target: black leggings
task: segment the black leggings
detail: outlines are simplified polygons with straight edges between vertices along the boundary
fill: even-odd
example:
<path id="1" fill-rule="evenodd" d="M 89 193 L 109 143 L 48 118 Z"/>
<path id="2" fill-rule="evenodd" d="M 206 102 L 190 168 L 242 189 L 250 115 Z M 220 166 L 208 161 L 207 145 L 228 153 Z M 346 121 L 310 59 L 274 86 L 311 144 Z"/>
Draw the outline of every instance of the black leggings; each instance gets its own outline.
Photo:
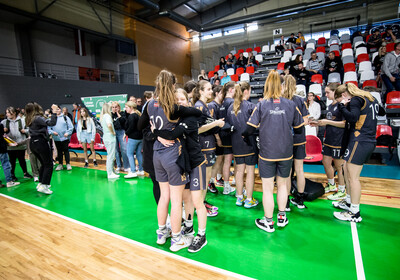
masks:
<path id="1" fill-rule="evenodd" d="M 57 159 L 60 165 L 61 164 L 62 166 L 63 162 L 63 154 L 65 157 L 66 164 L 70 164 L 70 157 L 68 145 L 69 145 L 69 140 L 64 140 L 66 141 L 55 141 L 54 140 L 57 151 Z"/>
<path id="2" fill-rule="evenodd" d="M 160 197 L 160 188 L 159 183 L 160 182 L 156 181 L 155 175 L 154 173 L 150 173 L 150 177 L 153 183 L 153 193 L 156 203 L 157 204 L 158 204 Z"/>
<path id="3" fill-rule="evenodd" d="M 50 185 L 52 175 L 53 171 L 53 166 L 52 151 L 50 147 L 49 143 L 46 139 L 42 138 L 35 138 L 37 139 L 32 138 L 30 141 L 30 148 L 32 152 L 39 160 L 41 164 L 41 166 L 39 170 L 39 182 L 45 185 Z"/>
<path id="4" fill-rule="evenodd" d="M 27 167 L 25 159 L 25 150 L 9 150 L 8 152 L 10 164 L 11 164 L 11 173 L 13 177 L 15 177 L 15 173 L 16 161 L 18 158 L 18 161 L 24 173 L 27 173 Z"/>

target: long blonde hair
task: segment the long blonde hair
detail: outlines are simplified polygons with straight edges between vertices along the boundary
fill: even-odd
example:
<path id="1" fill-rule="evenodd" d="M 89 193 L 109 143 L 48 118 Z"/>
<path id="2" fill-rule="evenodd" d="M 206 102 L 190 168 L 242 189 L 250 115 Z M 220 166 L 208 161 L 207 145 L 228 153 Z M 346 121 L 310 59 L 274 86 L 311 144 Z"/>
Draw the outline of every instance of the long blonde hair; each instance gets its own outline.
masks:
<path id="1" fill-rule="evenodd" d="M 371 101 L 371 102 L 375 100 L 373 96 L 368 92 L 360 89 L 355 85 L 351 83 L 347 83 L 347 84 L 340 85 L 335 91 L 335 99 L 336 97 L 336 96 L 340 96 L 342 93 L 347 92 L 352 96 L 364 97 Z"/>
<path id="2" fill-rule="evenodd" d="M 245 90 L 250 90 L 250 84 L 247 82 L 243 81 L 238 84 L 235 85 L 235 89 L 234 98 L 233 108 L 235 115 L 236 117 L 237 115 L 239 110 L 242 102 L 243 100 L 243 94 Z"/>
<path id="3" fill-rule="evenodd" d="M 264 88 L 264 99 L 268 99 L 272 98 L 275 99 L 279 99 L 281 96 L 281 88 L 282 88 L 280 76 L 278 72 L 274 70 L 272 70 L 269 74 L 266 80 Z"/>
<path id="4" fill-rule="evenodd" d="M 293 96 L 296 92 L 296 79 L 291 75 L 286 75 L 284 78 L 283 89 L 284 87 L 282 97 L 291 100 L 293 99 Z"/>
<path id="5" fill-rule="evenodd" d="M 129 101 L 125 103 L 125 106 L 127 106 L 133 109 L 133 113 L 135 113 L 140 116 L 141 116 L 141 111 L 140 113 L 137 109 L 137 105 L 136 103 L 132 101 Z"/>
<path id="6" fill-rule="evenodd" d="M 102 121 L 103 117 L 103 116 L 107 114 L 111 116 L 111 104 L 107 102 L 105 102 L 102 107 L 102 110 L 100 116 L 100 121 Z"/>
<path id="7" fill-rule="evenodd" d="M 155 95 L 159 98 L 159 103 L 163 109 L 166 116 L 170 122 L 170 117 L 174 112 L 174 107 L 176 103 L 176 96 L 174 92 L 174 86 L 176 82 L 176 78 L 174 74 L 166 70 L 162 70 L 159 74 L 156 79 L 156 84 Z"/>

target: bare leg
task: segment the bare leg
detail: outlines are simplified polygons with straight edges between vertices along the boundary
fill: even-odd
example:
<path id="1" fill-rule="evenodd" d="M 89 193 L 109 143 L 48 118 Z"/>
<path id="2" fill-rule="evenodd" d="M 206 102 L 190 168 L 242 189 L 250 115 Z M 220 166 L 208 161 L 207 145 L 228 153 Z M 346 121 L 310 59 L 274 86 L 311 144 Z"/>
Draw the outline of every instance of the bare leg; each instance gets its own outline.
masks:
<path id="1" fill-rule="evenodd" d="M 90 147 L 93 157 L 93 161 L 96 161 L 96 153 L 94 147 L 94 142 L 92 141 L 91 140 Z"/>
<path id="2" fill-rule="evenodd" d="M 170 193 L 171 207 L 171 223 L 172 233 L 177 234 L 175 233 L 180 233 L 181 229 L 182 211 L 182 202 L 183 192 L 185 185 L 173 186 L 171 185 L 169 189 Z M 161 187 L 161 182 L 160 185 Z M 161 195 L 162 197 L 162 192 Z"/>
<path id="3" fill-rule="evenodd" d="M 264 213 L 265 217 L 270 218 L 274 217 L 273 216 L 274 204 L 273 192 L 274 184 L 274 177 L 270 177 L 272 178 L 262 178 L 263 196 L 263 201 Z"/>
<path id="4" fill-rule="evenodd" d="M 363 167 L 363 165 L 358 165 L 346 162 L 349 178 L 349 180 L 351 188 L 351 203 L 354 204 L 360 204 L 361 190 L 361 185 L 359 179 L 359 177 Z"/>
<path id="5" fill-rule="evenodd" d="M 255 166 L 253 165 L 246 165 L 246 189 L 248 199 L 253 197 L 254 186 L 255 176 Z M 236 183 L 237 185 L 237 180 Z"/>
<path id="6" fill-rule="evenodd" d="M 194 216 L 194 208 L 191 191 L 188 189 L 184 189 L 183 193 L 183 197 L 185 213 L 185 219 L 188 220 L 192 220 Z"/>
<path id="7" fill-rule="evenodd" d="M 224 180 L 225 182 L 229 182 L 230 173 L 230 169 L 233 157 L 233 154 L 228 154 L 224 155 L 223 173 Z"/>
<path id="8" fill-rule="evenodd" d="M 299 193 L 304 193 L 305 187 L 305 179 L 303 167 L 303 160 L 300 160 L 294 159 L 294 166 L 296 173 L 297 185 L 297 189 Z"/>
<path id="9" fill-rule="evenodd" d="M 168 209 L 170 198 L 170 187 L 168 182 L 159 182 L 160 188 L 161 193 L 158 205 L 157 206 L 157 211 L 158 225 L 162 226 L 166 224 L 166 222 L 168 214 Z"/>
<path id="10" fill-rule="evenodd" d="M 332 157 L 324 155 L 323 158 L 322 162 L 325 170 L 326 176 L 327 174 L 327 179 L 334 179 L 334 170 L 332 166 Z"/>
<path id="11" fill-rule="evenodd" d="M 81 141 L 81 144 L 83 148 L 85 160 L 86 163 L 88 161 L 87 148 L 87 143 L 82 143 Z"/>
<path id="12" fill-rule="evenodd" d="M 288 197 L 287 186 L 286 188 L 287 179 L 279 176 L 277 176 L 277 202 L 279 211 L 285 212 L 285 209 Z"/>
<path id="13" fill-rule="evenodd" d="M 236 195 L 239 196 L 239 195 L 243 195 L 244 176 L 244 173 L 246 166 L 245 164 L 237 164 L 236 167 L 235 175 L 236 187 Z"/>
<path id="14" fill-rule="evenodd" d="M 191 191 L 191 194 L 194 206 L 196 208 L 198 223 L 198 228 L 203 230 L 206 229 L 207 217 L 207 213 L 206 208 L 204 204 L 203 194 L 201 193 L 204 191 Z"/>
<path id="15" fill-rule="evenodd" d="M 345 183 L 343 171 L 344 160 L 340 159 L 334 159 L 333 162 L 334 160 L 335 169 L 337 170 L 338 178 L 338 184 L 341 185 L 345 185 Z"/>

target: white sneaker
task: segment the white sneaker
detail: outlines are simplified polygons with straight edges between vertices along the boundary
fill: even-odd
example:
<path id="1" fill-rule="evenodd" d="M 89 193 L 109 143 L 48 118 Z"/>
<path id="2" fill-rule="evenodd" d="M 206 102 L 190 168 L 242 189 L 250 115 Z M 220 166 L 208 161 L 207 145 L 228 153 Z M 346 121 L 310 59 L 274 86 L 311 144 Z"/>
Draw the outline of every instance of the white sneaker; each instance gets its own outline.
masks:
<path id="1" fill-rule="evenodd" d="M 68 171 L 72 170 L 72 167 L 69 163 L 68 165 L 67 163 L 66 168 Z"/>
<path id="2" fill-rule="evenodd" d="M 38 182 L 39 180 L 39 178 L 38 177 L 34 177 L 34 182 Z"/>
<path id="3" fill-rule="evenodd" d="M 161 245 L 165 244 L 167 239 L 171 237 L 171 230 L 168 228 L 164 229 L 166 230 L 161 230 L 159 229 L 156 231 L 157 235 L 157 244 Z"/>
<path id="4" fill-rule="evenodd" d="M 117 173 L 118 174 L 119 173 L 121 169 L 118 167 L 115 169 L 116 174 Z"/>
<path id="5" fill-rule="evenodd" d="M 63 166 L 64 165 L 60 164 L 56 167 L 56 169 L 54 170 L 59 171 L 63 170 Z"/>
<path id="6" fill-rule="evenodd" d="M 7 188 L 16 186 L 20 184 L 20 182 L 9 181 L 11 182 L 7 182 Z"/>
<path id="7" fill-rule="evenodd" d="M 234 188 L 229 185 L 225 186 L 224 187 L 223 194 L 226 195 L 227 195 L 234 192 L 235 190 L 235 188 Z"/>
<path id="8" fill-rule="evenodd" d="M 39 188 L 39 187 L 43 184 L 39 183 L 36 187 L 37 191 Z"/>
<path id="9" fill-rule="evenodd" d="M 181 235 L 177 238 L 173 238 L 171 239 L 171 243 L 170 250 L 174 252 L 176 252 L 184 248 L 186 248 L 190 246 L 193 240 L 193 236 L 189 235 L 186 236 L 182 235 Z"/>
<path id="10" fill-rule="evenodd" d="M 112 173 L 114 174 L 108 176 L 108 179 L 117 179 L 121 176 L 117 174 Z"/>
<path id="11" fill-rule="evenodd" d="M 129 172 L 128 174 L 124 176 L 124 178 L 129 179 L 130 178 L 134 178 L 138 176 L 139 175 L 135 172 Z"/>
<path id="12" fill-rule="evenodd" d="M 130 168 L 126 168 L 122 170 L 125 172 L 129 172 L 127 173 L 131 172 L 131 169 Z"/>
<path id="13" fill-rule="evenodd" d="M 140 171 L 136 172 L 138 176 L 145 176 L 145 172 L 143 171 Z"/>
<path id="14" fill-rule="evenodd" d="M 37 191 L 43 193 L 48 194 L 52 194 L 53 192 L 54 191 L 50 190 L 50 185 L 43 185 L 43 184 L 39 186 L 37 190 L 39 190 Z"/>

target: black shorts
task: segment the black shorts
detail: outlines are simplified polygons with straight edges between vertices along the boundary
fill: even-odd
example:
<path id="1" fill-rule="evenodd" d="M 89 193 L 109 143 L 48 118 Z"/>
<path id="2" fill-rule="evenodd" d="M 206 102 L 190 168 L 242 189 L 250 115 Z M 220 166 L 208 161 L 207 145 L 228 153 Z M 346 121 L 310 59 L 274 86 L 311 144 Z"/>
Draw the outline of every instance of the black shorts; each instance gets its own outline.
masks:
<path id="1" fill-rule="evenodd" d="M 217 156 L 222 155 L 224 155 L 224 148 L 219 146 L 216 146 L 216 151 L 215 151 Z"/>
<path id="2" fill-rule="evenodd" d="M 204 162 L 198 166 L 191 171 L 189 176 L 190 180 L 190 182 L 188 184 L 191 191 L 204 190 L 206 189 L 206 166 Z"/>
<path id="3" fill-rule="evenodd" d="M 349 163 L 350 163 L 358 165 L 362 165 L 366 163 L 369 159 L 375 148 L 376 144 L 372 142 L 361 142 L 355 141 L 357 142 L 349 142 L 343 158 L 345 158 L 343 159 Z"/>
<path id="4" fill-rule="evenodd" d="M 329 146 L 323 145 L 322 152 L 323 155 L 332 157 L 334 159 L 340 159 L 340 152 L 341 148 L 333 148 Z"/>
<path id="5" fill-rule="evenodd" d="M 216 155 L 214 151 L 211 152 L 203 153 L 206 160 L 205 166 L 208 167 L 210 167 L 214 165 L 216 161 Z"/>
<path id="6" fill-rule="evenodd" d="M 235 157 L 234 159 L 235 159 L 236 164 L 257 165 L 256 164 L 258 163 L 258 159 L 257 155 L 253 154 L 253 155 Z"/>
<path id="7" fill-rule="evenodd" d="M 231 154 L 233 154 L 232 146 L 228 147 L 223 147 L 224 151 L 223 152 L 224 155 Z"/>
<path id="8" fill-rule="evenodd" d="M 282 161 L 266 161 L 260 158 L 259 161 L 259 173 L 261 178 L 269 178 L 273 177 L 278 176 L 285 178 L 289 177 L 292 166 L 293 159 Z"/>
<path id="9" fill-rule="evenodd" d="M 306 155 L 306 151 L 305 144 L 301 144 L 303 145 L 293 146 L 293 158 L 298 160 L 302 160 L 305 159 Z"/>

